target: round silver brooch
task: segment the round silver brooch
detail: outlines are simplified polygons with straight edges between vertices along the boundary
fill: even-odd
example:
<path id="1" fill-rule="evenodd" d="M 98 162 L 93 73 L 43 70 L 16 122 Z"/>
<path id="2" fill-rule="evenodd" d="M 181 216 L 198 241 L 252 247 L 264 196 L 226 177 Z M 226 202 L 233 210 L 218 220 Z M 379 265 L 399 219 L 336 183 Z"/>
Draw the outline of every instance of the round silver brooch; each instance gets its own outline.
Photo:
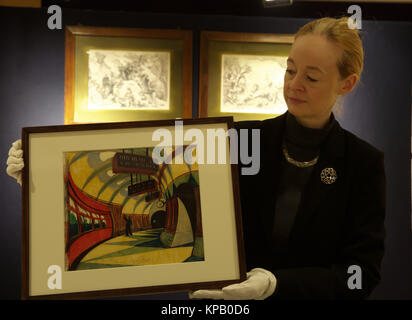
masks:
<path id="1" fill-rule="evenodd" d="M 332 168 L 326 168 L 322 170 L 321 173 L 320 178 L 321 176 L 321 181 L 326 184 L 330 184 L 334 183 L 337 179 L 337 175 L 336 171 Z"/>

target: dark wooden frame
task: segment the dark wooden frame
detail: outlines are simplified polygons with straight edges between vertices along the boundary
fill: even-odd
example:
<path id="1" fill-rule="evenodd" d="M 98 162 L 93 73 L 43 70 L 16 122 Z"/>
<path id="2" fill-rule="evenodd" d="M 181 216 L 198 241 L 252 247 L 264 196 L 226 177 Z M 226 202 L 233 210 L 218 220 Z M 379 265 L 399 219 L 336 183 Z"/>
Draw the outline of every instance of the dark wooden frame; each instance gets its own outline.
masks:
<path id="1" fill-rule="evenodd" d="M 64 124 L 74 124 L 75 102 L 74 96 L 75 92 L 75 36 L 92 36 L 99 37 L 104 36 L 128 38 L 163 39 L 183 40 L 183 80 L 182 87 L 183 91 L 182 96 L 183 101 L 181 118 L 192 118 L 192 75 L 193 63 L 192 59 L 193 49 L 193 36 L 192 31 L 186 30 L 156 29 L 145 29 L 125 28 L 103 27 L 73 26 L 67 26 L 65 33 L 65 99 Z"/>
<path id="2" fill-rule="evenodd" d="M 21 270 L 22 284 L 22 299 L 82 299 L 99 298 L 168 292 L 187 291 L 201 289 L 212 289 L 221 288 L 228 285 L 246 280 L 246 270 L 243 235 L 238 170 L 238 164 L 231 164 L 231 173 L 232 177 L 235 220 L 238 254 L 239 279 L 194 283 L 166 285 L 145 287 L 116 289 L 69 293 L 31 296 L 29 294 L 30 267 L 29 262 L 30 253 L 29 249 L 30 229 L 29 195 L 30 191 L 28 182 L 30 171 L 29 163 L 30 155 L 29 137 L 31 134 L 97 130 L 138 128 L 149 127 L 166 127 L 175 125 L 175 120 L 159 120 L 157 121 L 123 122 L 113 123 L 79 124 L 69 125 L 29 127 L 22 128 L 22 147 L 24 154 L 25 166 L 23 170 L 22 193 L 22 266 Z M 227 124 L 228 130 L 234 127 L 233 117 L 216 117 L 214 118 L 192 119 L 183 119 L 183 125 L 225 123 Z"/>
<path id="3" fill-rule="evenodd" d="M 275 43 L 284 44 L 293 42 L 293 35 L 277 34 L 251 33 L 219 32 L 213 31 L 202 31 L 200 39 L 200 54 L 199 87 L 199 117 L 208 117 L 208 99 L 209 77 L 209 42 L 211 41 L 247 43 Z"/>

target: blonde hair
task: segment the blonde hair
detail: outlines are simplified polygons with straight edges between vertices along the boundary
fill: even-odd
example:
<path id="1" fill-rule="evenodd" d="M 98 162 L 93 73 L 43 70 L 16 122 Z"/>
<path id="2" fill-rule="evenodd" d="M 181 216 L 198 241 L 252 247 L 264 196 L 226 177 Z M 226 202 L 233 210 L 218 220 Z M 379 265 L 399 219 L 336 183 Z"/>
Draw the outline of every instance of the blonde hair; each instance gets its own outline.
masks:
<path id="1" fill-rule="evenodd" d="M 343 51 L 341 58 L 337 61 L 337 66 L 342 80 L 352 74 L 356 74 L 360 79 L 363 68 L 364 53 L 361 39 L 358 30 L 349 28 L 348 23 L 349 18 L 345 17 L 336 19 L 336 18 L 325 17 L 308 23 L 299 29 L 295 36 L 295 40 L 299 37 L 308 34 L 320 35 L 325 37 L 339 46 Z"/>

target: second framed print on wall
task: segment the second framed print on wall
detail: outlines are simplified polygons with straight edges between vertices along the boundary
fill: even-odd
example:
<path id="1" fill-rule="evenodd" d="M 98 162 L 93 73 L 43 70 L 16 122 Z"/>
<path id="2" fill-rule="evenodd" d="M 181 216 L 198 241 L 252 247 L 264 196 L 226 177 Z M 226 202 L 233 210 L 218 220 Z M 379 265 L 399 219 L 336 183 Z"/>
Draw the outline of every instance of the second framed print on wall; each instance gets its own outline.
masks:
<path id="1" fill-rule="evenodd" d="M 203 31 L 201 35 L 199 95 L 199 117 L 233 116 L 236 121 L 247 120 L 263 120 L 283 113 L 287 110 L 283 95 L 283 79 L 286 68 L 286 62 L 293 40 L 293 35 L 238 33 Z"/>
<path id="2" fill-rule="evenodd" d="M 66 30 L 65 93 L 65 111 L 64 124 L 104 122 L 115 122 L 141 120 L 154 120 L 178 118 L 192 118 L 192 31 L 99 27 L 68 26 Z"/>

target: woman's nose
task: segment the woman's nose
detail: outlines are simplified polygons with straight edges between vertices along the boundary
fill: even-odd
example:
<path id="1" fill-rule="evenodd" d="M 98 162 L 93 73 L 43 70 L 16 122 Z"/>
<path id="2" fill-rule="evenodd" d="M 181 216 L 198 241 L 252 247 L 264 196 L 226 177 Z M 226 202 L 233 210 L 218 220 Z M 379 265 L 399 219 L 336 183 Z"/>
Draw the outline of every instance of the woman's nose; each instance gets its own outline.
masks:
<path id="1" fill-rule="evenodd" d="M 296 75 L 292 78 L 294 79 L 290 79 L 289 84 L 289 88 L 293 90 L 304 90 L 304 88 L 302 78 L 300 75 Z"/>

